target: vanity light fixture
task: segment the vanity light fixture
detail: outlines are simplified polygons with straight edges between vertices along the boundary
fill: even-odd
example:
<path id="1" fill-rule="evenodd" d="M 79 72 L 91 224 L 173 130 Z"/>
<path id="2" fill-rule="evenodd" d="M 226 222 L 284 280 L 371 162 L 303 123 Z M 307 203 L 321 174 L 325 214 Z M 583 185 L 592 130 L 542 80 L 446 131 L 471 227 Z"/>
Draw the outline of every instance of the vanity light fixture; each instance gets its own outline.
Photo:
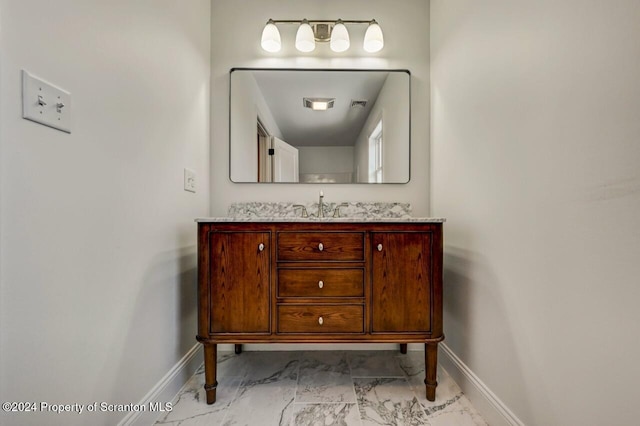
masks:
<path id="1" fill-rule="evenodd" d="M 276 26 L 273 20 L 270 19 L 263 30 L 261 40 L 261 45 L 264 50 L 273 53 L 277 52 L 281 50 L 281 39 L 279 31 Z"/>
<path id="2" fill-rule="evenodd" d="M 304 97 L 303 100 L 303 106 L 311 109 L 315 111 L 323 111 L 334 107 L 335 98 L 308 98 Z"/>
<path id="3" fill-rule="evenodd" d="M 296 49 L 302 52 L 312 52 L 315 48 L 315 37 L 314 32 L 309 23 L 306 19 L 304 19 L 297 30 L 295 43 Z"/>
<path id="4" fill-rule="evenodd" d="M 372 20 L 369 25 L 365 33 L 364 44 L 363 46 L 364 50 L 370 53 L 374 53 L 379 51 L 383 48 L 384 44 L 383 36 L 382 31 L 378 23 L 374 20 Z"/>
<path id="5" fill-rule="evenodd" d="M 331 32 L 330 43 L 330 48 L 335 52 L 343 52 L 347 50 L 350 46 L 350 40 L 348 31 L 342 20 L 338 20 L 333 28 Z"/>
<path id="6" fill-rule="evenodd" d="M 295 42 L 295 48 L 302 52 L 310 52 L 314 50 L 317 43 L 329 42 L 330 48 L 335 52 L 344 52 L 350 48 L 350 38 L 347 25 L 360 24 L 367 24 L 368 26 L 365 34 L 363 47 L 366 52 L 373 53 L 380 51 L 385 45 L 381 28 L 375 19 L 369 20 L 295 20 L 277 20 L 269 19 L 262 32 L 261 45 L 264 50 L 271 53 L 281 51 L 281 38 L 277 25 L 284 24 L 298 24 Z"/>

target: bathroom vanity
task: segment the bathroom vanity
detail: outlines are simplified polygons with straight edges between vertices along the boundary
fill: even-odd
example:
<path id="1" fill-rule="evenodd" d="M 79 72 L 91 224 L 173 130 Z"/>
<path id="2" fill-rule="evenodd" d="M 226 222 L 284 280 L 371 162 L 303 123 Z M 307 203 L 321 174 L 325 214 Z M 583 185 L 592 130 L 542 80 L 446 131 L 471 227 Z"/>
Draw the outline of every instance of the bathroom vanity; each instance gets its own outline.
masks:
<path id="1" fill-rule="evenodd" d="M 246 343 L 352 343 L 374 342 L 398 343 L 405 352 L 407 343 L 425 343 L 426 391 L 428 400 L 434 400 L 436 387 L 437 344 L 444 339 L 442 328 L 442 219 L 396 218 L 358 219 L 240 218 L 198 218 L 198 340 L 204 345 L 207 404 L 215 403 L 217 344 L 223 343 L 239 345 Z"/>

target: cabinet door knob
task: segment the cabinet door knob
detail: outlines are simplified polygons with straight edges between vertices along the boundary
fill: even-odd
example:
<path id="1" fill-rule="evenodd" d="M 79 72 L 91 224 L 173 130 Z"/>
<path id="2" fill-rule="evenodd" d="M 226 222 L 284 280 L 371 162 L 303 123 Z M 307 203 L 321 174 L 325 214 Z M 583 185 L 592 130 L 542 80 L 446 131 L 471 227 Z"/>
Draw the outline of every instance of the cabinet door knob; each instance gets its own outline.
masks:
<path id="1" fill-rule="evenodd" d="M 322 289 L 324 285 L 323 281 L 321 279 L 318 283 L 319 288 Z"/>
<path id="2" fill-rule="evenodd" d="M 258 247 L 259 251 L 261 252 L 263 251 L 265 247 L 263 243 L 260 243 Z"/>
<path id="3" fill-rule="evenodd" d="M 323 251 L 324 247 L 322 243 L 319 243 L 318 247 L 319 251 Z"/>
<path id="4" fill-rule="evenodd" d="M 383 247 L 382 244 L 378 244 L 377 246 L 377 250 L 380 251 L 382 251 Z"/>
<path id="5" fill-rule="evenodd" d="M 323 318 L 321 315 L 318 320 L 319 325 L 322 325 L 324 321 L 323 322 Z"/>

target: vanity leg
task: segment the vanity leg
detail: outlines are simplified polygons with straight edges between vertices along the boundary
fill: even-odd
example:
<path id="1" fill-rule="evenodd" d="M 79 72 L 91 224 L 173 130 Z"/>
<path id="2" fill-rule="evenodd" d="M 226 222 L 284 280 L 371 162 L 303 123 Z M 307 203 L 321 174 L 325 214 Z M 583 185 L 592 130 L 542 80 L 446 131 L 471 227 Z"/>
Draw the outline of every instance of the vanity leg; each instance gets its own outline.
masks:
<path id="1" fill-rule="evenodd" d="M 213 404 L 216 400 L 216 390 L 218 383 L 216 379 L 217 371 L 217 345 L 208 343 L 204 345 L 205 380 L 204 388 L 206 392 L 206 400 L 207 404 Z"/>
<path id="2" fill-rule="evenodd" d="M 401 354 L 406 354 L 407 352 L 407 344 L 400 344 L 400 350 Z"/>
<path id="3" fill-rule="evenodd" d="M 235 344 L 235 353 L 237 354 L 241 354 L 242 352 L 242 344 Z"/>
<path id="4" fill-rule="evenodd" d="M 425 346 L 425 373 L 426 397 L 428 401 L 434 401 L 436 392 L 437 382 L 437 361 L 438 343 L 427 343 Z"/>

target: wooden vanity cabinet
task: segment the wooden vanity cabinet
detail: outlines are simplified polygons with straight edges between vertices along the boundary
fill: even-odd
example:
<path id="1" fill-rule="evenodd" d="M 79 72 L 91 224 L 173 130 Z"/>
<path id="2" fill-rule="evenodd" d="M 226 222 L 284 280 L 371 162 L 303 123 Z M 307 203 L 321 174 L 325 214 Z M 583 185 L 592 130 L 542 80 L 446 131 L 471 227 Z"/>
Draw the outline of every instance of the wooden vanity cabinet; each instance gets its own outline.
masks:
<path id="1" fill-rule="evenodd" d="M 216 231 L 209 234 L 211 252 L 216 254 L 210 262 L 210 276 L 209 287 L 211 304 L 213 308 L 209 310 L 210 332 L 214 334 L 270 334 L 270 232 L 234 232 Z"/>
<path id="2" fill-rule="evenodd" d="M 429 332 L 431 328 L 431 293 L 432 289 L 430 271 L 431 247 L 432 239 L 430 232 L 376 232 L 371 234 L 374 248 L 372 259 L 372 275 L 371 316 L 373 333 L 388 332 Z"/>
<path id="3" fill-rule="evenodd" d="M 198 221 L 198 339 L 205 348 L 205 388 L 209 405 L 215 401 L 217 344 L 270 343 L 351 343 L 374 342 L 398 343 L 406 351 L 406 343 L 425 343 L 426 398 L 434 401 L 436 388 L 437 344 L 444 339 L 442 331 L 442 223 L 438 222 L 216 222 Z"/>

